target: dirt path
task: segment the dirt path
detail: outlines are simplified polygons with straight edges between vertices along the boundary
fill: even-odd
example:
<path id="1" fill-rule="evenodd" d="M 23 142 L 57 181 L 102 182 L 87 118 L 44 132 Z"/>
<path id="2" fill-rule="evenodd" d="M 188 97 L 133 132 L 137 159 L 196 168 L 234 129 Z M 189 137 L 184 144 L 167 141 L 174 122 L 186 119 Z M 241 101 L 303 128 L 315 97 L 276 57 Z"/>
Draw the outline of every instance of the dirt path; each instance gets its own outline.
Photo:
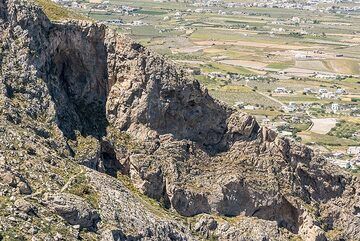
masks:
<path id="1" fill-rule="evenodd" d="M 69 180 L 65 184 L 60 191 L 61 192 L 63 192 L 73 184 L 72 182 L 76 179 L 75 178 L 79 176 L 84 173 L 84 170 L 81 170 L 80 172 L 69 178 Z"/>
<path id="2" fill-rule="evenodd" d="M 257 93 L 275 102 L 279 104 L 283 107 L 287 106 L 282 102 L 275 98 L 265 94 L 265 93 L 257 91 L 256 91 Z"/>
<path id="3" fill-rule="evenodd" d="M 249 68 L 257 69 L 261 70 L 265 68 L 268 64 L 266 63 L 259 62 L 255 61 L 237 60 L 220 60 L 222 61 L 218 61 L 221 63 L 235 66 L 239 66 Z"/>
<path id="4" fill-rule="evenodd" d="M 266 43 L 250 41 L 218 41 L 200 40 L 196 40 L 195 39 L 194 44 L 202 46 L 208 46 L 219 45 L 217 46 L 226 45 L 243 46 L 259 48 L 269 48 L 280 49 L 291 50 L 312 49 L 316 47 L 310 47 L 303 45 L 291 45 L 279 43 Z"/>

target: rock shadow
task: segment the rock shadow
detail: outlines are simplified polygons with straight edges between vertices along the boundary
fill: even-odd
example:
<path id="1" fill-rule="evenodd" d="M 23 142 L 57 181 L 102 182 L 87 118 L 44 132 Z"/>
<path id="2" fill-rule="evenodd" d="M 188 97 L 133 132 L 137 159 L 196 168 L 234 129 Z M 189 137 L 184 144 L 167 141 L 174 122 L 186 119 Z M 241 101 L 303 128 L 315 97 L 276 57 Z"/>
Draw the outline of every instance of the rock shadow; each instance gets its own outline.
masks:
<path id="1" fill-rule="evenodd" d="M 55 29 L 49 36 L 49 42 L 55 45 L 58 43 L 51 52 L 49 59 L 46 66 L 44 79 L 47 83 L 50 94 L 55 104 L 57 123 L 59 127 L 67 138 L 75 139 L 75 130 L 78 130 L 84 137 L 89 135 L 100 138 L 106 134 L 107 121 L 106 116 L 106 102 L 109 89 L 108 81 L 107 58 L 107 50 L 104 41 L 104 31 L 100 31 L 93 36 L 88 36 L 91 30 L 82 28 L 78 26 L 68 26 L 56 25 Z"/>

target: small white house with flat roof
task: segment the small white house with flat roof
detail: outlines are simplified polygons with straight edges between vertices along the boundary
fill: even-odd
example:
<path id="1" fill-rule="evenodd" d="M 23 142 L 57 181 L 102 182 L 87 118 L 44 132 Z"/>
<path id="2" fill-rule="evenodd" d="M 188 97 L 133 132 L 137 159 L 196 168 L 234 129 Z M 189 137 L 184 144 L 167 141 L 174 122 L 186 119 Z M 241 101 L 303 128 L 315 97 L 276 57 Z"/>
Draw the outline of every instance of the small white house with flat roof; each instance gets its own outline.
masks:
<path id="1" fill-rule="evenodd" d="M 278 87 L 273 91 L 276 93 L 287 93 L 287 89 L 284 87 Z"/>
<path id="2" fill-rule="evenodd" d="M 336 113 L 337 112 L 340 110 L 340 105 L 337 103 L 333 103 L 331 106 L 331 108 L 332 112 Z"/>
<path id="3" fill-rule="evenodd" d="M 318 92 L 319 94 L 323 94 L 328 92 L 327 89 L 323 88 L 320 88 Z"/>

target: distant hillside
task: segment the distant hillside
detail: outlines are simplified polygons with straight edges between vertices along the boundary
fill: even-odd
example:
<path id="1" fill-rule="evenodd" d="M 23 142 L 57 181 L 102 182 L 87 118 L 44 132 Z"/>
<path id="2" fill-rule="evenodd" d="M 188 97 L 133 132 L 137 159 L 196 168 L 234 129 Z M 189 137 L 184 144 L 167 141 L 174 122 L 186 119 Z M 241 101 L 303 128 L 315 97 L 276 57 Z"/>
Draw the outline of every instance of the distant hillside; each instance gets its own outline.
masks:
<path id="1" fill-rule="evenodd" d="M 32 0 L 42 8 L 44 12 L 51 20 L 55 21 L 72 20 L 70 19 L 83 20 L 90 20 L 90 19 L 82 15 L 71 10 L 65 8 L 57 4 L 56 4 L 50 0 Z"/>

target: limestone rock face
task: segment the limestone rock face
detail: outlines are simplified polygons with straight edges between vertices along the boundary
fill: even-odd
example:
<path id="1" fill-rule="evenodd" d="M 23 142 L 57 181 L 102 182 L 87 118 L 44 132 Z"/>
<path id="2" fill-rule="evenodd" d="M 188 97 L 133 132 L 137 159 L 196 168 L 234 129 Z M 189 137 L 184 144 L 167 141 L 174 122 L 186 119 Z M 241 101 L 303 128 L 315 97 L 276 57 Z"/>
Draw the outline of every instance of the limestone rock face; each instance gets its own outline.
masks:
<path id="1" fill-rule="evenodd" d="M 18 199 L 14 202 L 14 206 L 20 211 L 26 214 L 36 214 L 36 207 L 35 207 L 30 203 L 27 201 L 23 199 Z"/>
<path id="2" fill-rule="evenodd" d="M 51 195 L 45 195 L 45 201 L 44 199 L 45 204 L 51 209 L 55 211 L 58 215 L 64 218 L 69 224 L 74 225 L 79 225 L 80 228 L 97 229 L 96 224 L 100 221 L 100 217 L 97 211 L 93 210 L 91 206 L 85 201 L 79 197 L 74 195 L 68 194 L 53 194 L 55 195 L 49 194 Z"/>
<path id="3" fill-rule="evenodd" d="M 308 147 L 279 136 L 274 132 L 260 126 L 253 117 L 237 111 L 213 99 L 201 85 L 167 60 L 128 39 L 101 25 L 84 21 L 51 22 L 39 8 L 29 1 L 0 0 L 0 185 L 0 234 L 10 240 L 34 238 L 38 240 L 78 240 L 201 240 L 205 239 L 240 240 L 360 240 L 360 183 L 358 178 L 327 163 Z"/>

